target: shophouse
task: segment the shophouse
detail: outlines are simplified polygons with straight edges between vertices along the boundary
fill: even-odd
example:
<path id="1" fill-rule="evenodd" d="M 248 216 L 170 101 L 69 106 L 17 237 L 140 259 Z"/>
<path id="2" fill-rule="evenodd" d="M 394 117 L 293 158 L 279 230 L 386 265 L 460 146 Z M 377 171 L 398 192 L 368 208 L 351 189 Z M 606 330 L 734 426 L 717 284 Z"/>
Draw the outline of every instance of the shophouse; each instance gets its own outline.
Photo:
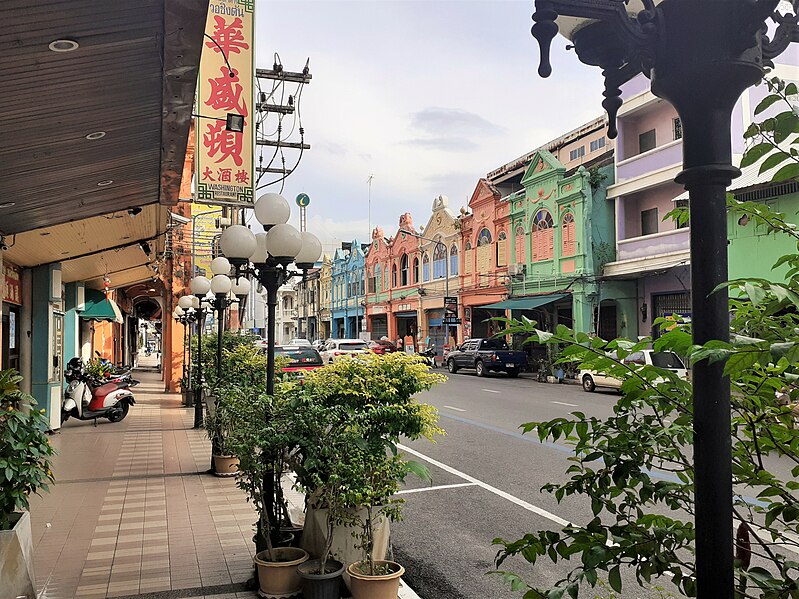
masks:
<path id="1" fill-rule="evenodd" d="M 365 295 L 366 289 L 364 277 L 364 249 L 358 240 L 354 240 L 350 243 L 343 243 L 341 248 L 337 249 L 332 260 L 331 273 L 332 292 L 331 315 L 332 338 L 359 338 L 361 330 L 365 330 Z"/>
<path id="2" fill-rule="evenodd" d="M 332 261 L 329 255 L 324 255 L 321 264 L 319 282 L 319 338 L 325 340 L 331 337 L 331 318 L 332 296 Z"/>
<path id="3" fill-rule="evenodd" d="M 368 253 L 366 263 L 369 282 L 367 289 L 368 330 L 372 338 L 387 337 L 392 340 L 402 340 L 402 345 L 415 350 L 425 340 L 420 337 L 419 325 L 423 318 L 420 314 L 421 303 L 420 286 L 423 274 L 423 265 L 421 261 L 419 231 L 415 228 L 410 212 L 400 216 L 398 229 L 393 237 L 386 239 L 381 228 L 374 228 L 372 235 L 372 244 Z"/>
<path id="4" fill-rule="evenodd" d="M 298 316 L 297 303 L 297 295 L 296 282 L 290 281 L 278 288 L 275 324 L 276 338 L 277 342 L 284 345 L 290 343 L 292 339 L 297 338 L 297 320 Z"/>
<path id="5" fill-rule="evenodd" d="M 619 112 L 615 182 L 608 190 L 608 198 L 615 203 L 616 235 L 616 259 L 605 266 L 603 285 L 615 285 L 617 297 L 632 298 L 623 316 L 633 323 L 630 335 L 658 334 L 651 326 L 657 317 L 675 315 L 691 316 L 690 243 L 688 225 L 680 226 L 666 215 L 676 207 L 687 206 L 688 198 L 682 187 L 673 181 L 682 168 L 682 126 L 675 109 L 667 102 L 653 95 L 646 77 L 638 76 L 622 87 L 624 103 Z M 735 221 L 729 225 L 730 276 L 775 276 L 771 271 L 771 257 L 782 251 L 773 236 L 763 236 L 755 225 Z M 737 196 L 769 202 L 792 217 L 796 213 L 792 184 L 777 186 L 767 185 L 772 173 L 759 175 L 757 166 L 746 169 L 730 188 Z M 754 110 L 766 93 L 765 85 L 747 89 L 735 108 L 732 121 L 734 161 L 739 160 L 744 150 L 743 133 L 755 117 Z M 777 63 L 774 74 L 790 81 L 799 82 L 799 68 Z M 757 119 L 768 116 L 767 111 Z"/>
<path id="6" fill-rule="evenodd" d="M 297 331 L 297 337 L 313 341 L 319 338 L 320 284 L 320 276 L 321 272 L 319 268 L 315 268 L 308 271 L 305 277 L 297 283 L 297 308 L 298 312 Z"/>

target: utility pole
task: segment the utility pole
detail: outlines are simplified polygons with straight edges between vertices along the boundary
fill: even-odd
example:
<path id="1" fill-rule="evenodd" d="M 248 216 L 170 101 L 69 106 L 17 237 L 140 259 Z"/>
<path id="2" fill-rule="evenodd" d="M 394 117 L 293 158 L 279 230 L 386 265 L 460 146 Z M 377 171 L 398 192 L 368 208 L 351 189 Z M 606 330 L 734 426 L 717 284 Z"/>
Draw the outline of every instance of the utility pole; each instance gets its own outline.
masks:
<path id="1" fill-rule="evenodd" d="M 375 176 L 370 174 L 367 180 L 368 190 L 368 234 L 367 239 L 371 240 L 371 233 L 372 235 L 371 226 L 371 189 L 372 181 Z"/>

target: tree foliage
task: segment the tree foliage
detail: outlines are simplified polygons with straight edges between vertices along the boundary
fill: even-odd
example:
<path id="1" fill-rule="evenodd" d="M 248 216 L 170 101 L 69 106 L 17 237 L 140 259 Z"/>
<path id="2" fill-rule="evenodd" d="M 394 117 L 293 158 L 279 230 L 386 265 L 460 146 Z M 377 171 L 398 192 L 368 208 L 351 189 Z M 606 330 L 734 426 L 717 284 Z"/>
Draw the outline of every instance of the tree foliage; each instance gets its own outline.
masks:
<path id="1" fill-rule="evenodd" d="M 622 394 L 609 418 L 598 418 L 574 411 L 569 417 L 521 425 L 524 432 L 536 434 L 540 440 L 564 442 L 572 446 L 567 482 L 546 484 L 542 489 L 561 501 L 573 495 L 589 504 L 593 516 L 586 522 L 570 524 L 559 531 L 547 530 L 530 533 L 517 540 L 498 540 L 497 568 L 510 556 L 520 556 L 533 565 L 540 559 L 567 563 L 568 575 L 548 588 L 535 587 L 514 573 L 500 571 L 515 590 L 523 591 L 525 599 L 578 597 L 581 589 L 606 579 L 613 592 L 622 592 L 624 573 L 632 573 L 640 586 L 660 583 L 687 597 L 695 596 L 694 539 L 693 401 L 691 383 L 664 369 L 625 361 L 627 355 L 647 347 L 672 352 L 692 363 L 723 361 L 732 386 L 732 444 L 734 488 L 735 549 L 738 597 L 769 599 L 799 597 L 799 481 L 799 375 L 799 233 L 788 217 L 758 202 L 742 202 L 728 195 L 728 210 L 750 218 L 770 233 L 788 236 L 797 243 L 797 252 L 782 256 L 774 266 L 780 274 L 772 281 L 761 278 L 730 281 L 731 342 L 711 341 L 701 346 L 692 343 L 690 324 L 676 317 L 654 321 L 664 333 L 658 338 L 604 340 L 560 326 L 553 332 L 539 330 L 533 320 L 505 320 L 507 333 L 529 334 L 540 343 L 566 345 L 560 359 L 622 380 Z M 799 178 L 799 117 L 793 109 L 777 110 L 796 90 L 796 85 L 769 78 L 765 83 L 770 92 L 756 109 L 756 114 L 775 113 L 745 132 L 749 143 L 742 166 L 760 163 L 760 173 L 774 171 L 775 182 Z M 679 208 L 670 216 L 687 221 L 687 211 Z"/>

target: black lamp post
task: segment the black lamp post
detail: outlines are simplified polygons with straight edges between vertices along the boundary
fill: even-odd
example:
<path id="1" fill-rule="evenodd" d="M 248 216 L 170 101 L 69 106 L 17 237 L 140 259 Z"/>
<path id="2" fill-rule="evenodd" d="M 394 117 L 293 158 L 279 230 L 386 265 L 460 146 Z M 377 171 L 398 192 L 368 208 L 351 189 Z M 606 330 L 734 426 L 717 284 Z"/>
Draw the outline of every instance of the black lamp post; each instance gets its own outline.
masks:
<path id="1" fill-rule="evenodd" d="M 727 291 L 713 291 L 727 279 L 726 187 L 741 173 L 731 162 L 731 113 L 740 95 L 763 77 L 765 67 L 799 37 L 796 15 L 780 15 L 775 12 L 780 0 L 549 0 L 536 0 L 532 31 L 541 48 L 540 76 L 550 75 L 549 47 L 558 31 L 571 40 L 581 62 L 602 68 L 605 84 L 603 106 L 610 116 L 609 137 L 616 138 L 616 115 L 622 104 L 620 86 L 642 72 L 650 78 L 652 93 L 672 103 L 683 124 L 683 170 L 675 180 L 689 190 L 691 223 L 692 325 L 694 343 L 729 339 L 729 312 Z M 724 364 L 701 361 L 694 365 L 694 445 L 697 596 L 701 599 L 732 599 L 734 593 L 730 397 L 729 379 L 723 376 Z M 769 39 L 766 27 L 769 17 L 777 23 L 776 33 Z"/>
<path id="2" fill-rule="evenodd" d="M 184 328 L 184 337 L 182 379 L 187 386 L 182 385 L 183 402 L 186 407 L 190 407 L 193 405 L 192 394 L 191 336 L 193 325 L 197 318 L 197 314 L 193 308 L 193 298 L 190 296 L 184 296 L 179 299 L 178 305 L 173 313 L 173 318 L 178 322 L 182 324 Z"/>

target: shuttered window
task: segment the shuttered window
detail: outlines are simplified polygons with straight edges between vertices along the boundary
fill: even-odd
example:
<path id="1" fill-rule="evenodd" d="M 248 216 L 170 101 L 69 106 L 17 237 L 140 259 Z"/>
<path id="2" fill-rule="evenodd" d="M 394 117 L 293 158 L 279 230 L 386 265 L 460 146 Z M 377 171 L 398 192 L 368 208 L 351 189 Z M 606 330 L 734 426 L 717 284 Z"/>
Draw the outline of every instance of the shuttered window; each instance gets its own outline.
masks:
<path id="1" fill-rule="evenodd" d="M 464 258 L 464 273 L 468 275 L 473 273 L 473 250 L 470 242 L 468 240 L 465 245 Z"/>
<path id="2" fill-rule="evenodd" d="M 496 261 L 497 267 L 503 267 L 507 266 L 507 236 L 505 232 L 501 231 L 498 236 L 498 240 L 496 246 Z"/>
<path id="3" fill-rule="evenodd" d="M 551 259 L 554 253 L 554 237 L 553 220 L 550 213 L 547 210 L 543 209 L 536 213 L 533 220 L 531 236 L 531 250 L 533 262 Z"/>
<path id="4" fill-rule="evenodd" d="M 562 230 L 562 245 L 561 252 L 563 256 L 573 256 L 576 250 L 575 229 L 574 215 L 570 212 L 567 212 L 563 218 L 561 230 Z"/>
<path id="5" fill-rule="evenodd" d="M 522 264 L 526 262 L 526 253 L 525 249 L 526 243 L 526 237 L 523 225 L 518 225 L 515 230 L 515 262 L 518 264 Z"/>

